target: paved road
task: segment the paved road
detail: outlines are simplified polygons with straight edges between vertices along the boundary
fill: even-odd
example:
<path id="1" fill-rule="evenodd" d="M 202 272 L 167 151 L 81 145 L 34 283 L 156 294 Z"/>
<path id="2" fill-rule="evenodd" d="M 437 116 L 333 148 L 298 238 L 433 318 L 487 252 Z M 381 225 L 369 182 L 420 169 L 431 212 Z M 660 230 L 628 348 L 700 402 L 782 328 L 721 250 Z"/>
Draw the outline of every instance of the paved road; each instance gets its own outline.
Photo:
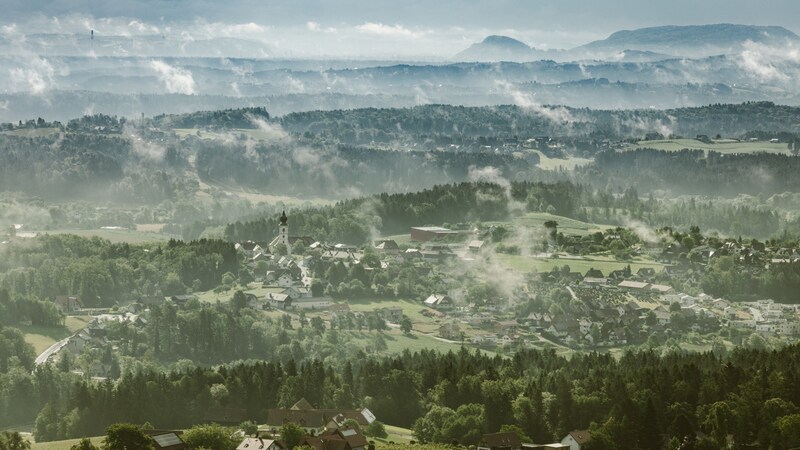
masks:
<path id="1" fill-rule="evenodd" d="M 69 337 L 55 343 L 39 355 L 37 357 L 35 361 L 35 365 L 40 365 L 45 363 L 63 347 L 67 344 Z"/>

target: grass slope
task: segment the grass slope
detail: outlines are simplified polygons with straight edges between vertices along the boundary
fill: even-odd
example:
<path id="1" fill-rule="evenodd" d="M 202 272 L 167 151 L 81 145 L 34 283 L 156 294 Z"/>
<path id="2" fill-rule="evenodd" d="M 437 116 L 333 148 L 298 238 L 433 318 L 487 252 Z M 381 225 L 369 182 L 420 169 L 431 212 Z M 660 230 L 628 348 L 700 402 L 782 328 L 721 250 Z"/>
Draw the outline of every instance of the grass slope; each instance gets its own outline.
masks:
<path id="1" fill-rule="evenodd" d="M 74 445 L 80 442 L 81 439 L 72 439 L 68 440 L 47 442 L 38 443 L 32 442 L 31 446 L 31 450 L 69 450 Z M 102 443 L 104 437 L 91 437 L 90 439 L 95 446 L 100 447 Z"/>
<path id="2" fill-rule="evenodd" d="M 33 346 L 37 356 L 56 342 L 69 336 L 79 330 L 85 327 L 88 322 L 88 317 L 78 316 L 68 316 L 65 321 L 65 326 L 61 327 L 25 326 L 18 326 L 25 336 L 25 341 Z"/>
<path id="3" fill-rule="evenodd" d="M 731 140 L 714 140 L 711 144 L 692 139 L 671 139 L 665 140 L 639 141 L 637 144 L 629 146 L 629 150 L 640 148 L 651 148 L 659 150 L 672 151 L 679 151 L 685 149 L 693 149 L 723 153 L 753 153 L 760 152 L 788 154 L 789 151 L 786 143 L 772 143 L 763 141 L 751 142 Z"/>

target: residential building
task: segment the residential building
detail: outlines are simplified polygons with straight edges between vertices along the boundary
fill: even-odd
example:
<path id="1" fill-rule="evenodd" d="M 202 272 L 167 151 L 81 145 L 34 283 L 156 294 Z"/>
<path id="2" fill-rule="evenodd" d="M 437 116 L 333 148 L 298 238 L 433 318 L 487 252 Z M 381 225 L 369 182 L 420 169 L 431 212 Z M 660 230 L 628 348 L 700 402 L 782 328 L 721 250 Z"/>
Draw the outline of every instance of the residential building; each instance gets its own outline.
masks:
<path id="1" fill-rule="evenodd" d="M 590 439 L 590 434 L 588 430 L 575 430 L 570 432 L 561 440 L 561 444 L 568 445 L 570 450 L 580 450 Z"/>

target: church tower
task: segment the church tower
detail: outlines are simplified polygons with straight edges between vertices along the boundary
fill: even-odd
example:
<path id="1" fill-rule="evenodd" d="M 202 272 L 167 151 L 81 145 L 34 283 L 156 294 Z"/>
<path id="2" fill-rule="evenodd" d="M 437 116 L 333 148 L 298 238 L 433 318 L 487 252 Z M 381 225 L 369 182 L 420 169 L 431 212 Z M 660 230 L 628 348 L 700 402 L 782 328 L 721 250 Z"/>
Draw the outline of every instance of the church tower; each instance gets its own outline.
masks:
<path id="1" fill-rule="evenodd" d="M 291 250 L 292 250 L 289 238 L 288 225 L 288 219 L 284 210 L 280 218 L 279 233 L 279 241 L 285 245 L 287 252 L 287 254 L 291 254 Z"/>

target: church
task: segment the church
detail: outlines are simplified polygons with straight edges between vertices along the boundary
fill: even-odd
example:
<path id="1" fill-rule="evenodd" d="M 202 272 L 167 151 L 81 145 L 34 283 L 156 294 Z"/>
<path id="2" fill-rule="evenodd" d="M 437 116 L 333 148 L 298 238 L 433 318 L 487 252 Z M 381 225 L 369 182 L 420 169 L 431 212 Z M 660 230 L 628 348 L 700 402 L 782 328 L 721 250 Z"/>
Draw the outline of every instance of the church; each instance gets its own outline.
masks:
<path id="1" fill-rule="evenodd" d="M 270 242 L 269 247 L 270 250 L 274 255 L 275 251 L 275 247 L 279 244 L 284 244 L 287 250 L 287 254 L 291 254 L 293 246 L 299 241 L 302 242 L 305 247 L 308 247 L 316 241 L 310 236 L 293 236 L 289 234 L 288 218 L 284 210 L 279 219 L 278 235 Z"/>

